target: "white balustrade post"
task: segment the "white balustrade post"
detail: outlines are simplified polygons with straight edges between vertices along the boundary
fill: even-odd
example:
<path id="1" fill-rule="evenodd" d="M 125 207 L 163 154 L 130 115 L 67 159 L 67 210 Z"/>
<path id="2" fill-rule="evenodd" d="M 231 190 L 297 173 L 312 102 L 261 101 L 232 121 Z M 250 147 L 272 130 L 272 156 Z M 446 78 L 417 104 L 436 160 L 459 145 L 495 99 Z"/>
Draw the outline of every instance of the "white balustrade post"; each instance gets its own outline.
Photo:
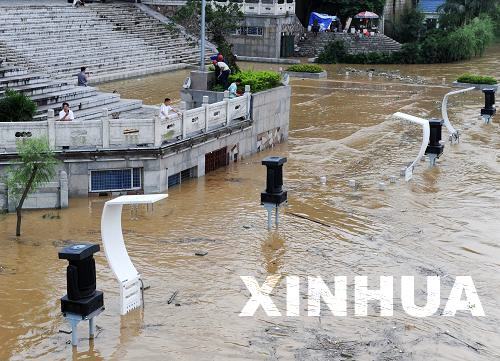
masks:
<path id="1" fill-rule="evenodd" d="M 229 97 L 229 91 L 225 90 L 227 91 L 224 91 L 224 98 L 226 110 L 226 124 L 224 125 L 228 126 L 230 122 L 231 118 L 230 112 Z"/>
<path id="2" fill-rule="evenodd" d="M 162 143 L 161 125 L 160 120 L 158 116 L 154 116 L 153 120 L 154 132 L 154 146 L 156 147 L 160 147 Z"/>
<path id="3" fill-rule="evenodd" d="M 110 127 L 109 116 L 109 112 L 107 108 L 102 108 L 103 113 L 101 122 L 102 130 L 102 143 L 103 148 L 109 148 L 110 146 Z"/>
<path id="4" fill-rule="evenodd" d="M 209 132 L 208 131 L 209 123 L 208 119 L 209 120 L 209 98 L 208 96 L 203 96 L 203 100 L 202 101 L 204 110 L 205 118 L 205 133 Z"/>
<path id="5" fill-rule="evenodd" d="M 182 101 L 181 100 L 179 107 L 181 111 L 181 117 L 180 117 L 182 129 L 182 139 L 185 139 L 186 137 L 187 127 L 185 119 L 185 114 L 187 105 L 186 102 Z"/>
<path id="6" fill-rule="evenodd" d="M 50 149 L 55 149 L 56 140 L 55 137 L 56 137 L 55 132 L 55 116 L 54 111 L 53 109 L 49 109 L 47 113 L 47 123 L 48 127 L 47 132 L 49 144 Z"/>
<path id="7" fill-rule="evenodd" d="M 245 96 L 247 97 L 247 101 L 246 105 L 247 107 L 246 114 L 246 118 L 247 120 L 250 119 L 251 111 L 251 89 L 250 85 L 245 85 Z"/>

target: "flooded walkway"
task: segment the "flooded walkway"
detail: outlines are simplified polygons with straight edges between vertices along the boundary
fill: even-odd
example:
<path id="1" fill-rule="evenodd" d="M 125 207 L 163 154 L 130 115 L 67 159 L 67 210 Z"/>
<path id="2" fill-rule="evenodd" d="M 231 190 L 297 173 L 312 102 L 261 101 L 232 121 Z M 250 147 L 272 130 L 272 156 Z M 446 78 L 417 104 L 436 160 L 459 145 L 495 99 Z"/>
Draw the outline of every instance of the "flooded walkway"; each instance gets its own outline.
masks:
<path id="1" fill-rule="evenodd" d="M 487 127 L 478 117 L 484 100 L 481 92 L 459 95 L 450 101 L 450 119 L 462 133 L 460 145 L 447 145 L 438 167 L 430 170 L 424 162 L 416 168 L 413 182 L 406 184 L 399 178 L 399 169 L 417 155 L 422 130 L 389 117 L 396 110 L 424 117 L 439 117 L 441 98 L 450 88 L 441 84 L 444 76 L 447 83 L 466 70 L 500 78 L 499 46 L 480 59 L 460 64 L 364 67 L 389 71 L 400 70 L 402 76 L 420 77 L 421 84 L 360 74 L 346 77 L 343 65 L 328 66 L 328 80 L 292 80 L 293 103 L 289 142 L 233 165 L 169 189 L 169 198 L 149 212 L 140 208 L 137 220 L 125 209 L 123 223 L 128 252 L 149 288 L 145 293 L 145 309 L 119 317 L 118 287 L 101 250 L 96 256 L 99 289 L 104 290 L 106 311 L 97 318 L 98 336 L 89 349 L 87 340 L 81 338 L 78 352 L 72 352 L 68 335 L 57 331 L 70 329 L 60 314 L 59 298 L 65 294 L 65 261 L 57 259 L 58 248 L 73 242 L 100 242 L 100 217 L 105 198 L 70 199 L 70 209 L 28 212 L 23 220 L 24 232 L 20 239 L 14 238 L 15 216 L 0 215 L 0 360 L 141 360 L 500 360 L 499 310 L 500 158 L 499 116 Z M 301 317 L 267 317 L 260 308 L 254 317 L 244 318 L 237 316 L 250 296 L 239 276 L 255 276 L 262 285 L 266 275 L 301 276 Z M 258 201 L 265 182 L 265 169 L 259 161 L 270 153 L 286 156 L 285 185 L 289 191 L 289 206 L 278 231 L 267 233 L 265 212 Z M 307 317 L 307 276 L 321 276 L 329 286 L 336 276 L 348 276 L 348 317 L 333 317 L 325 305 L 321 317 Z M 178 86 L 187 73 L 180 72 L 102 85 L 101 90 L 118 90 L 124 98 L 143 98 L 147 104 L 159 104 L 164 97 L 178 98 Z M 379 317 L 379 303 L 370 303 L 369 317 L 354 317 L 352 292 L 355 275 L 369 276 L 371 288 L 378 288 L 378 276 L 394 275 L 394 317 Z M 409 317 L 401 307 L 399 278 L 404 275 L 415 275 L 416 303 L 423 306 L 426 300 L 425 276 L 441 276 L 441 306 L 436 315 L 421 319 Z M 454 280 L 459 275 L 472 276 L 487 317 L 477 318 L 464 311 L 453 317 L 440 317 Z M 286 283 L 281 281 L 271 296 L 280 310 L 285 315 Z M 350 179 L 358 180 L 360 187 L 355 193 L 347 186 Z M 244 67 L 277 68 L 273 65 L 245 63 Z M 386 191 L 377 190 L 380 181 L 387 182 Z M 194 256 L 199 249 L 209 252 L 205 257 Z M 176 290 L 178 294 L 173 304 L 166 303 Z M 388 183 L 391 175 L 398 175 L 397 184 Z M 327 176 L 327 185 L 320 185 L 319 176 Z M 314 223 L 295 214 L 319 221 Z M 82 325 L 81 337 L 87 333 Z"/>

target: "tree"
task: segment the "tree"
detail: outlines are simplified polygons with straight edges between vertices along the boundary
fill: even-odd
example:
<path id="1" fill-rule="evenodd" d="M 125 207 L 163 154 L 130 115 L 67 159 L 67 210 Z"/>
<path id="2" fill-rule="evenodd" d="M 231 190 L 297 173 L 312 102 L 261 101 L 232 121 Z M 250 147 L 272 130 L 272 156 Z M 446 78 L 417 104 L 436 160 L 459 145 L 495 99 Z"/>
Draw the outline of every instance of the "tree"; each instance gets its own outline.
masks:
<path id="1" fill-rule="evenodd" d="M 46 138 L 42 137 L 40 138 L 28 138 L 17 142 L 17 149 L 21 164 L 12 167 L 8 170 L 7 177 L 7 185 L 9 192 L 17 201 L 16 211 L 17 216 L 16 237 L 21 235 L 22 208 L 25 200 L 29 193 L 35 192 L 43 183 L 48 182 L 54 177 L 57 162 Z"/>
<path id="2" fill-rule="evenodd" d="M 28 97 L 23 94 L 10 89 L 5 90 L 5 97 L 0 99 L 0 122 L 7 122 L 28 121 L 32 120 L 37 108 L 36 104 Z"/>
<path id="3" fill-rule="evenodd" d="M 402 43 L 409 43 L 419 41 L 424 34 L 426 27 L 424 22 L 425 16 L 418 8 L 406 8 L 400 20 L 396 24 L 394 38 L 398 41 Z"/>
<path id="4" fill-rule="evenodd" d="M 452 29 L 460 27 L 468 24 L 475 18 L 482 14 L 489 15 L 496 13 L 498 10 L 498 0 L 446 0 L 446 2 L 437 9 L 441 13 L 439 21 L 442 27 Z"/>
<path id="5" fill-rule="evenodd" d="M 218 50 L 224 57 L 226 62 L 234 73 L 238 71 L 234 55 L 232 52 L 232 46 L 226 39 L 227 35 L 236 30 L 240 23 L 245 18 L 238 3 L 230 2 L 228 5 L 214 4 L 207 3 L 206 10 L 206 27 L 207 37 L 217 46 Z M 201 9 L 201 0 L 188 0 L 187 3 L 178 10 L 174 17 L 175 20 L 183 25 L 189 32 L 198 36 L 200 35 Z"/>

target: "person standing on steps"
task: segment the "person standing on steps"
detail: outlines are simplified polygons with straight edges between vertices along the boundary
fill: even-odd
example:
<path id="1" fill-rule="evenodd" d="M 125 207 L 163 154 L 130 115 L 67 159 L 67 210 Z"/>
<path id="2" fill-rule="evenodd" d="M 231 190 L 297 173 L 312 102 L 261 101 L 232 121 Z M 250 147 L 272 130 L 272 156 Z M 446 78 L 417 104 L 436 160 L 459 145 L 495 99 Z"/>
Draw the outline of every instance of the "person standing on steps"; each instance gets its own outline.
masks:
<path id="1" fill-rule="evenodd" d="M 86 67 L 82 66 L 81 69 L 80 74 L 79 72 L 77 76 L 78 78 L 78 86 L 87 86 L 88 84 L 88 79 L 86 71 Z"/>
<path id="2" fill-rule="evenodd" d="M 220 73 L 218 77 L 218 82 L 222 84 L 225 90 L 226 89 L 227 89 L 229 85 L 229 81 L 228 79 L 231 72 L 229 66 L 222 60 L 217 61 L 217 65 L 220 71 Z"/>
<path id="3" fill-rule="evenodd" d="M 74 115 L 67 102 L 65 102 L 62 104 L 63 108 L 59 113 L 59 120 L 62 121 L 70 121 L 74 120 Z"/>

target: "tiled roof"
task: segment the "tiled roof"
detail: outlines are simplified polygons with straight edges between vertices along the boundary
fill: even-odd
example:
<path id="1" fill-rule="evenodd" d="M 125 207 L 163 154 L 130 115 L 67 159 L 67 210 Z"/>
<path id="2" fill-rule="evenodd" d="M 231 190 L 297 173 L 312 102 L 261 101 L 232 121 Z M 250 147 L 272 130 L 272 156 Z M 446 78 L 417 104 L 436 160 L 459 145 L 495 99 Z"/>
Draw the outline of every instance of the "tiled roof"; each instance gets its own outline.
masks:
<path id="1" fill-rule="evenodd" d="M 422 11 L 426 13 L 437 13 L 437 8 L 441 5 L 445 3 L 445 0 L 420 0 L 418 5 L 421 11 Z"/>

